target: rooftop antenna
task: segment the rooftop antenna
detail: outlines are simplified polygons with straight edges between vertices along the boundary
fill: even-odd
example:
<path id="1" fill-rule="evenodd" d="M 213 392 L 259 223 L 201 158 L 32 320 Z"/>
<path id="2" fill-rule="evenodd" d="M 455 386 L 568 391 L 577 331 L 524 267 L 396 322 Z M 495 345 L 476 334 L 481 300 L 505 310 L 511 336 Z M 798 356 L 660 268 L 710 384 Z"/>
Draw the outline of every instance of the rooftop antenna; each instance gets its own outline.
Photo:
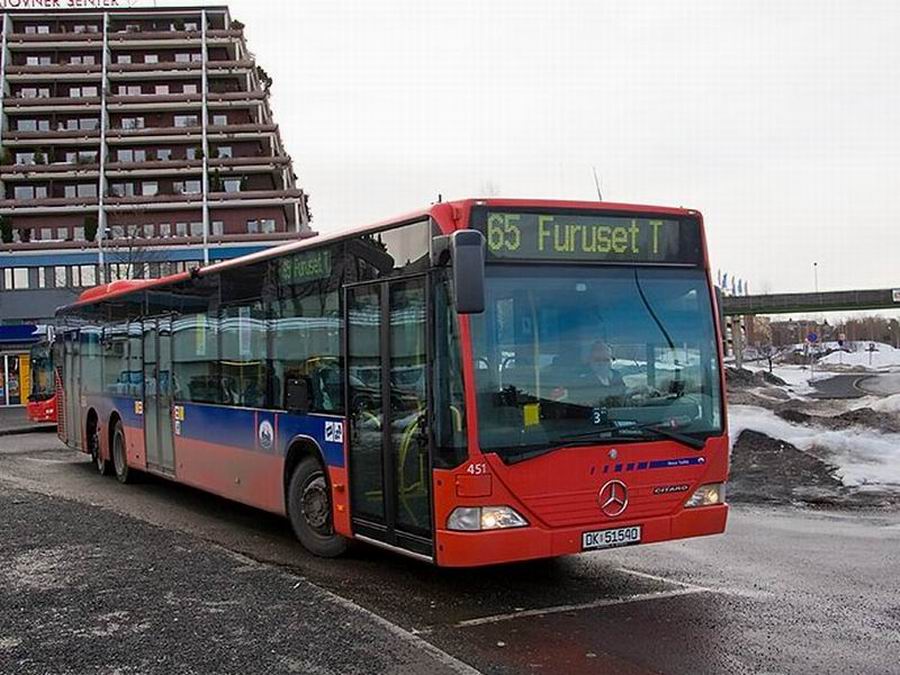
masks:
<path id="1" fill-rule="evenodd" d="M 598 175 L 595 166 L 592 166 L 592 171 L 598 198 L 598 201 L 603 201 Z"/>

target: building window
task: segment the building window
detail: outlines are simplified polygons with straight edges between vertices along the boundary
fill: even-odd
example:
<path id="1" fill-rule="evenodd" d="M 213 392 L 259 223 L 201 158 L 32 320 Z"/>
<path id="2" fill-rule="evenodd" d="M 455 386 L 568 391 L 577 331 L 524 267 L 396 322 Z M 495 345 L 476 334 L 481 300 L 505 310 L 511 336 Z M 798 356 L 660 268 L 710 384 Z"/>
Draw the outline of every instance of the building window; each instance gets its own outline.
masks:
<path id="1" fill-rule="evenodd" d="M 118 85 L 118 95 L 123 96 L 139 96 L 143 94 L 143 91 L 141 85 Z"/>
<path id="2" fill-rule="evenodd" d="M 155 85 L 154 91 L 156 95 L 168 95 L 170 92 L 170 87 L 166 83 L 161 85 Z"/>
<path id="3" fill-rule="evenodd" d="M 217 158 L 233 158 L 233 148 L 230 146 L 218 146 L 216 150 L 217 150 Z"/>
<path id="4" fill-rule="evenodd" d="M 198 85 L 193 83 L 187 83 L 182 85 L 182 94 L 198 94 Z"/>
<path id="5" fill-rule="evenodd" d="M 96 285 L 96 266 L 92 265 L 80 265 L 81 286 L 87 287 Z"/>
<path id="6" fill-rule="evenodd" d="M 82 226 L 77 226 L 73 228 L 73 240 L 78 241 L 83 241 L 86 239 L 85 234 L 85 228 Z"/>
<path id="7" fill-rule="evenodd" d="M 190 222 L 190 235 L 193 237 L 201 237 L 203 234 L 203 222 Z"/>
<path id="8" fill-rule="evenodd" d="M 160 223 L 159 226 L 159 237 L 167 237 L 171 236 L 171 223 Z"/>
<path id="9" fill-rule="evenodd" d="M 113 196 L 122 197 L 129 197 L 134 196 L 134 183 L 112 183 L 110 186 L 110 191 Z"/>
<path id="10" fill-rule="evenodd" d="M 180 128 L 198 126 L 198 119 L 197 115 L 174 115 L 174 126 Z"/>
<path id="11" fill-rule="evenodd" d="M 48 195 L 47 190 L 47 186 L 37 186 L 26 185 L 22 186 L 14 186 L 14 199 L 19 200 L 37 199 L 46 198 Z"/>
<path id="12" fill-rule="evenodd" d="M 38 288 L 46 288 L 46 275 L 44 267 L 37 267 L 37 278 Z"/>
<path id="13" fill-rule="evenodd" d="M 197 22 L 185 22 L 184 27 L 184 31 L 195 32 L 199 30 Z"/>
<path id="14" fill-rule="evenodd" d="M 5 285 L 7 289 L 13 289 L 20 290 L 29 288 L 29 273 L 28 268 L 8 268 L 5 271 L 6 276 L 5 281 Z"/>
<path id="15" fill-rule="evenodd" d="M 154 196 L 158 194 L 158 181 L 143 181 L 142 184 L 142 196 Z"/>
<path id="16" fill-rule="evenodd" d="M 125 32 L 140 32 L 141 28 L 140 24 L 126 24 L 125 28 Z"/>
<path id="17" fill-rule="evenodd" d="M 172 150 L 169 148 L 158 148 L 156 151 L 157 159 L 161 161 L 167 161 L 171 160 L 172 154 Z"/>
<path id="18" fill-rule="evenodd" d="M 121 123 L 121 128 L 126 130 L 135 129 L 144 129 L 145 121 L 144 117 L 130 117 L 128 118 L 122 118 Z"/>
<path id="19" fill-rule="evenodd" d="M 182 194 L 197 194 L 201 192 L 201 180 L 190 179 L 192 180 L 177 181 L 173 182 L 174 192 Z"/>
<path id="20" fill-rule="evenodd" d="M 146 54 L 144 57 L 144 64 L 156 64 L 159 62 L 158 55 L 154 54 Z"/>
<path id="21" fill-rule="evenodd" d="M 53 227 L 41 227 L 40 230 L 40 239 L 44 241 L 48 241 L 53 239 Z"/>
<path id="22" fill-rule="evenodd" d="M 37 66 L 50 65 L 52 64 L 52 60 L 50 56 L 36 55 L 26 56 L 26 65 L 31 66 Z"/>
<path id="23" fill-rule="evenodd" d="M 15 163 L 18 165 L 31 165 L 35 163 L 34 161 L 35 153 L 33 152 L 17 152 L 15 156 Z"/>
<path id="24" fill-rule="evenodd" d="M 260 231 L 263 233 L 275 233 L 275 220 L 267 218 L 265 219 L 260 219 L 259 222 Z"/>
<path id="25" fill-rule="evenodd" d="M 225 114 L 214 114 L 212 117 L 212 126 L 228 126 L 228 116 Z"/>
<path id="26" fill-rule="evenodd" d="M 50 29 L 49 25 L 29 25 L 25 27 L 25 34 L 50 34 Z"/>
<path id="27" fill-rule="evenodd" d="M 99 33 L 99 26 L 91 24 L 84 25 L 80 24 L 76 24 L 73 28 L 74 33 Z"/>
<path id="28" fill-rule="evenodd" d="M 93 55 L 71 55 L 69 58 L 69 63 L 73 65 L 92 65 L 96 64 L 96 57 Z"/>
<path id="29" fill-rule="evenodd" d="M 66 158 L 66 163 L 73 164 L 88 164 L 97 162 L 97 151 L 68 151 L 65 156 Z"/>
<path id="30" fill-rule="evenodd" d="M 66 267 L 64 266 L 54 266 L 55 288 L 65 288 L 67 284 L 67 280 Z"/>
<path id="31" fill-rule="evenodd" d="M 94 97 L 98 96 L 98 87 L 94 85 L 81 85 L 83 86 L 71 87 L 69 89 L 69 97 L 74 98 Z"/>
<path id="32" fill-rule="evenodd" d="M 176 223 L 175 230 L 175 235 L 181 237 L 186 237 L 188 232 L 188 224 L 184 222 L 179 222 L 181 223 Z"/>
<path id="33" fill-rule="evenodd" d="M 224 192 L 229 193 L 236 193 L 241 191 L 242 178 L 227 178 L 223 180 Z"/>
<path id="34" fill-rule="evenodd" d="M 50 98 L 50 91 L 49 87 L 22 87 L 18 92 L 18 98 Z"/>
<path id="35" fill-rule="evenodd" d="M 57 239 L 61 241 L 65 241 L 68 237 L 68 227 L 58 227 L 56 231 L 57 235 Z"/>
<path id="36" fill-rule="evenodd" d="M 247 220 L 247 233 L 259 233 L 259 222 L 256 220 Z"/>
<path id="37" fill-rule="evenodd" d="M 212 221 L 212 232 L 213 236 L 224 236 L 224 222 L 220 220 Z"/>
<path id="38" fill-rule="evenodd" d="M 116 64 L 132 64 L 132 58 L 130 54 L 118 54 L 116 57 Z"/>
<path id="39" fill-rule="evenodd" d="M 143 234 L 145 238 L 153 238 L 155 229 L 154 224 L 143 224 Z"/>
<path id="40" fill-rule="evenodd" d="M 116 156 L 118 162 L 128 163 L 135 162 L 141 162 L 146 161 L 146 150 L 142 149 L 118 149 Z"/>

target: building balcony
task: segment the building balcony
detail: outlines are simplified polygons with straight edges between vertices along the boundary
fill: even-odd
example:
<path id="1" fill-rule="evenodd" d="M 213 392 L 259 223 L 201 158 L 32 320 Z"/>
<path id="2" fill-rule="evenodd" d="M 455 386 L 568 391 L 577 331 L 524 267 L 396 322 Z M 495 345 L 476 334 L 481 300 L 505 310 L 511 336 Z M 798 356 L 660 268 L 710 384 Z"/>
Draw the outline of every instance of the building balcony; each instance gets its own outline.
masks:
<path id="1" fill-rule="evenodd" d="M 154 46 L 171 47 L 181 45 L 195 45 L 201 43 L 202 35 L 200 31 L 122 31 L 122 32 L 108 32 L 108 42 L 111 48 L 122 47 L 143 47 Z M 211 44 L 226 43 L 241 39 L 243 35 L 243 30 L 220 29 L 216 30 L 207 30 L 207 42 Z"/>
<path id="2" fill-rule="evenodd" d="M 51 197 L 47 198 L 21 200 L 13 199 L 0 199 L 0 215 L 48 215 L 68 213 L 83 213 L 86 208 L 99 208 L 99 200 L 95 197 L 78 197 L 72 198 Z M 159 194 L 151 196 L 130 196 L 126 197 L 108 196 L 104 198 L 104 207 L 108 212 L 161 211 L 177 210 L 190 207 L 199 208 L 202 203 L 202 194 L 197 193 L 189 194 Z M 302 196 L 303 192 L 299 189 L 287 189 L 285 190 L 258 190 L 233 193 L 221 192 L 213 192 L 208 195 L 208 205 L 217 208 L 238 208 L 258 206 L 281 206 L 292 203 Z"/>
<path id="3" fill-rule="evenodd" d="M 132 177 L 137 178 L 144 175 L 191 174 L 202 174 L 203 160 L 174 159 L 164 161 L 154 160 L 138 162 L 111 162 L 106 165 L 106 176 L 111 177 Z M 274 171 L 279 167 L 290 165 L 290 157 L 283 155 L 278 156 L 263 156 L 210 159 L 208 163 L 210 171 L 219 171 L 224 175 L 237 172 L 258 173 L 266 173 Z"/>
<path id="4" fill-rule="evenodd" d="M 209 244 L 228 244 L 281 243 L 314 236 L 311 232 L 297 232 L 293 230 L 284 232 L 262 233 L 241 233 L 217 235 L 209 235 Z M 97 250 L 98 245 L 97 241 L 47 240 L 35 240 L 25 243 L 0 243 L 0 252 L 6 253 L 40 251 L 71 251 Z M 202 237 L 190 236 L 172 236 L 168 237 L 136 238 L 129 241 L 129 245 L 142 247 L 167 248 L 202 245 L 203 241 Z M 105 239 L 103 243 L 104 249 L 108 251 L 115 251 L 116 247 L 110 239 Z"/>
<path id="5" fill-rule="evenodd" d="M 75 130 L 66 129 L 62 130 L 38 131 L 8 131 L 3 134 L 3 146 L 27 146 L 40 147 L 50 145 L 58 146 L 67 145 L 82 145 L 89 141 L 99 145 L 100 129 L 88 130 Z"/>
<path id="6" fill-rule="evenodd" d="M 43 34 L 34 34 L 14 32 L 7 35 L 7 44 L 11 50 L 27 48 L 69 48 L 75 45 L 102 48 L 103 32 L 90 33 L 54 32 Z M 152 31 L 142 32 L 122 31 L 107 33 L 109 47 L 124 47 L 133 46 L 137 47 L 158 46 L 173 47 L 181 45 L 199 44 L 202 38 L 201 31 Z M 213 44 L 231 42 L 243 38 L 243 31 L 234 29 L 216 29 L 207 31 L 207 42 Z"/>
<path id="7" fill-rule="evenodd" d="M 84 162 L 86 163 L 68 163 L 13 165 L 6 165 L 0 166 L 0 180 L 9 181 L 64 179 L 99 178 L 99 163 Z"/>
<path id="8" fill-rule="evenodd" d="M 7 46 L 12 50 L 20 48 L 70 48 L 77 44 L 79 48 L 90 46 L 102 49 L 103 37 L 103 32 L 94 33 L 54 32 L 43 34 L 34 34 L 13 32 L 7 35 Z"/>
<path id="9" fill-rule="evenodd" d="M 50 65 L 10 65 L 6 67 L 6 77 L 9 82 L 29 81 L 82 80 L 93 80 L 100 79 L 102 74 L 102 64 L 52 64 Z"/>
<path id="10" fill-rule="evenodd" d="M 102 102 L 101 97 L 86 97 L 82 98 L 62 97 L 30 98 L 7 97 L 3 98 L 4 111 L 7 113 L 17 111 L 26 111 L 30 113 L 47 112 L 99 111 Z"/>
<path id="11" fill-rule="evenodd" d="M 159 142 L 163 141 L 182 142 L 202 138 L 202 126 L 189 126 L 187 127 L 151 127 L 139 129 L 107 129 L 107 139 L 110 144 L 117 144 L 133 142 Z M 207 127 L 207 134 L 209 139 L 215 141 L 230 139 L 256 138 L 262 135 L 277 133 L 277 125 L 271 124 L 254 124 L 250 123 L 219 126 L 211 125 Z"/>
<path id="12" fill-rule="evenodd" d="M 196 77 L 202 72 L 203 66 L 202 62 L 187 62 L 134 63 L 126 64 L 113 63 L 108 65 L 107 70 L 111 80 L 132 79 L 152 79 L 160 77 L 170 78 L 182 75 Z M 214 75 L 238 71 L 246 71 L 256 66 L 252 60 L 207 61 L 207 72 Z"/>

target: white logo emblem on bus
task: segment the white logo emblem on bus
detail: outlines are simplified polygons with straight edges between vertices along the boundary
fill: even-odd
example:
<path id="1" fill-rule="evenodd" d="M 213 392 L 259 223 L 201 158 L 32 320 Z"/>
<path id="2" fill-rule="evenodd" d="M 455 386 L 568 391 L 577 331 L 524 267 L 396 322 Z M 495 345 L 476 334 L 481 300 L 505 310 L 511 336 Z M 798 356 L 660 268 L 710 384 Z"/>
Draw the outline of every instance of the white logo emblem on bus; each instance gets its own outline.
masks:
<path id="1" fill-rule="evenodd" d="M 272 447 L 274 438 L 274 431 L 271 422 L 267 420 L 263 420 L 259 425 L 258 436 L 260 446 L 265 449 L 269 449 Z"/>
<path id="2" fill-rule="evenodd" d="M 625 510 L 628 503 L 627 488 L 624 483 L 618 480 L 613 480 L 606 483 L 600 490 L 598 496 L 598 502 L 603 513 L 609 517 L 615 517 L 621 515 Z"/>

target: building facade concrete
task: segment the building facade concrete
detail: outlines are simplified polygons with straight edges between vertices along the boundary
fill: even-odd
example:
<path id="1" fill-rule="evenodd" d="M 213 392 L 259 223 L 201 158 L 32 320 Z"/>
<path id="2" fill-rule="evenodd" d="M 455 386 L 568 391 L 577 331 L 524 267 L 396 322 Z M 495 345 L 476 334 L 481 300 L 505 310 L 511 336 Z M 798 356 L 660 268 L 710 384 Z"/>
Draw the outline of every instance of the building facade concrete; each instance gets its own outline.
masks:
<path id="1" fill-rule="evenodd" d="M 115 279 L 155 277 L 251 252 L 297 237 L 311 236 L 306 194 L 300 189 L 269 105 L 268 88 L 273 84 L 247 47 L 242 26 L 225 6 L 103 9 L 99 2 L 86 9 L 44 10 L 36 2 L 33 9 L 5 10 L 0 17 L 0 327 L 49 322 L 57 306 L 71 302 L 84 288 Z"/>

